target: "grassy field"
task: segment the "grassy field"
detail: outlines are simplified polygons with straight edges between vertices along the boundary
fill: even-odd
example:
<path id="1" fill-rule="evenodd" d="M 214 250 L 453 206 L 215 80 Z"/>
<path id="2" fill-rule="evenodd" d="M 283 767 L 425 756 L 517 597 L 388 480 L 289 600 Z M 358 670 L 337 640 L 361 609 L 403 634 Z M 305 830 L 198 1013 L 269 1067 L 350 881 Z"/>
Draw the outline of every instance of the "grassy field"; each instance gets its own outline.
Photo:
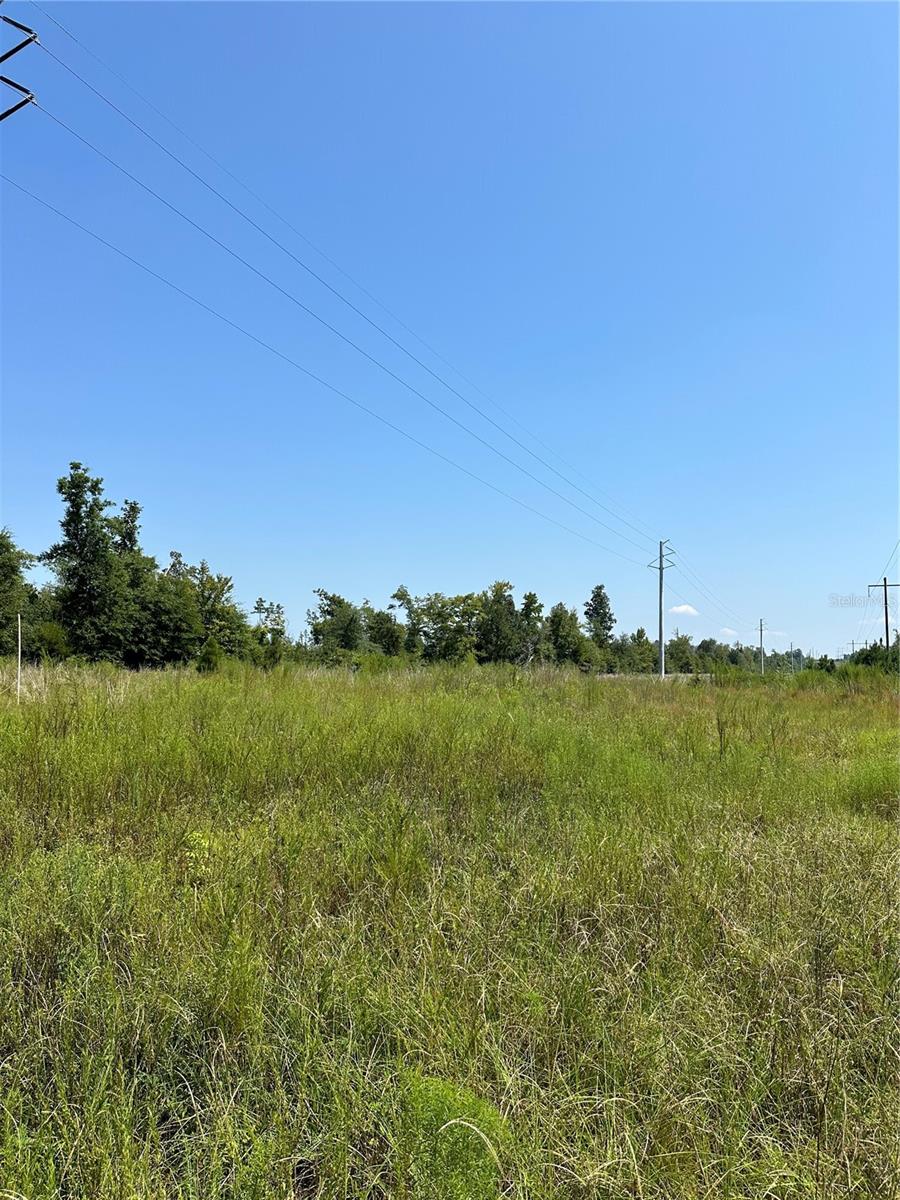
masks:
<path id="1" fill-rule="evenodd" d="M 0 724 L 0 1196 L 85 1200 L 358 1197 L 698 1200 L 897 1196 L 897 726 L 890 682 L 818 675 L 724 686 L 481 668 L 384 675 L 237 671 L 215 676 L 68 669 L 28 675 L 18 708 L 5 668 Z"/>

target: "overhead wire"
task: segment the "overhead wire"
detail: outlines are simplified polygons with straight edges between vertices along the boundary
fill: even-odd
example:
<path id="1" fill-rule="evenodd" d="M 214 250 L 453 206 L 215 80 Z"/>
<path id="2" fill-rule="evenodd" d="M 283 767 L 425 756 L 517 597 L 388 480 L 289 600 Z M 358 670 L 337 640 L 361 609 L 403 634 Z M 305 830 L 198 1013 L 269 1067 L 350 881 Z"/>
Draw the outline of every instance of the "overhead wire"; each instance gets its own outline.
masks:
<path id="1" fill-rule="evenodd" d="M 878 603 L 877 599 L 873 601 L 871 589 L 867 589 L 865 603 L 857 626 L 856 633 L 855 642 L 859 642 L 865 625 L 869 623 L 869 611 L 870 605 Z M 886 577 L 887 573 L 895 558 L 900 548 L 900 539 L 898 539 L 893 548 L 886 563 L 879 573 L 882 578 Z"/>
<path id="2" fill-rule="evenodd" d="M 521 473 L 590 520 L 643 551 L 644 547 L 610 526 L 518 462 L 402 377 L 267 274 L 121 164 L 115 159 L 44 106 L 36 102 L 36 107 L 59 126 L 201 234 L 286 298 L 395 381 Z M 610 552 L 624 558 L 628 557 L 610 548 Z"/>
<path id="3" fill-rule="evenodd" d="M 676 551 L 677 558 L 673 565 L 688 582 L 699 591 L 701 595 L 729 621 L 735 621 L 740 625 L 749 625 L 747 619 L 739 614 L 719 599 L 716 595 L 700 578 L 684 559 L 680 552 Z"/>
<path id="4" fill-rule="evenodd" d="M 499 432 L 532 458 L 596 506 L 647 540 L 652 540 L 639 529 L 569 478 L 504 427 L 434 370 L 313 268 L 275 237 L 139 123 L 41 42 L 41 48 L 55 61 L 150 141 L 155 146 L 283 253 L 402 353 Z M 606 523 L 597 521 L 607 530 L 640 549 L 634 540 Z"/>
<path id="5" fill-rule="evenodd" d="M 554 456 L 570 471 L 614 503 L 638 524 L 632 524 L 619 514 L 603 505 L 590 493 L 583 493 L 593 502 L 640 535 L 652 540 L 657 540 L 642 520 L 593 482 L 469 378 L 427 341 L 418 334 L 381 300 L 365 287 L 254 189 L 179 125 L 167 114 L 36 1 L 31 0 L 33 7 L 57 26 L 74 44 L 91 57 L 197 150 L 309 247 L 436 358 L 548 453 Z M 39 43 L 56 61 L 149 138 L 196 177 L 200 177 L 108 98 L 44 45 Z M 231 202 L 214 190 L 226 204 Z M 569 485 L 579 490 L 571 480 L 567 478 Z M 205 186 L 211 187 L 206 180 L 201 180 Z"/>
<path id="6" fill-rule="evenodd" d="M 213 194 L 406 355 L 518 447 L 611 517 L 648 541 L 656 541 L 641 520 L 632 514 L 643 530 L 607 506 L 529 448 L 439 375 L 243 210 L 48 47 L 39 43 L 49 56 Z M 470 380 L 339 265 L 235 173 L 227 167 L 43 7 L 34 0 L 31 4 L 185 139 L 334 268 L 438 359 L 547 451 L 587 482 L 591 482 Z M 609 532 L 639 549 L 644 549 L 631 538 L 602 521 L 519 464 L 400 377 L 337 329 L 182 212 L 109 156 L 43 107 L 42 111 L 136 183 L 289 298 L 335 334 L 443 415 L 534 481 Z M 730 619 L 743 620 L 708 587 L 680 554 L 685 579 Z M 608 551 L 630 561 L 626 556 L 607 547 Z"/>
<path id="7" fill-rule="evenodd" d="M 583 541 L 607 552 L 619 553 L 567 525 L 479 475 L 422 440 L 292 358 L 288 355 L 118 246 L 4 173 L 0 173 L 0 178 L 34 201 L 197 306 L 302 373 L 314 382 L 346 401 L 412 443 L 486 487 L 535 515 Z M 637 559 L 624 558 L 635 566 L 644 566 Z"/>

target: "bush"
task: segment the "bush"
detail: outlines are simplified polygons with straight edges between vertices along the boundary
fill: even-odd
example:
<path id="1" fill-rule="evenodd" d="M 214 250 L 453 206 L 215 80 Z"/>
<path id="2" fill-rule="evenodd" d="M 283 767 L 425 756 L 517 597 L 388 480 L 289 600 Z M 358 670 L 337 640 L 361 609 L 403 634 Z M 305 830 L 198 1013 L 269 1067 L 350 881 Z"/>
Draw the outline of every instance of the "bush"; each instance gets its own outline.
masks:
<path id="1" fill-rule="evenodd" d="M 414 1194 L 434 1200 L 495 1200 L 498 1194 L 500 1153 L 505 1139 L 505 1125 L 502 1117 L 495 1107 L 465 1088 L 438 1077 L 425 1076 L 414 1070 L 406 1073 L 403 1103 L 411 1154 L 411 1174 L 414 1181 Z"/>
<path id="2" fill-rule="evenodd" d="M 29 657 L 44 660 L 59 660 L 67 658 L 70 654 L 71 650 L 65 630 L 56 621 L 42 621 L 35 626 L 27 637 L 27 651 Z"/>
<path id="3" fill-rule="evenodd" d="M 208 673 L 215 672 L 221 669 L 225 656 L 215 637 L 211 636 L 206 641 L 201 648 L 196 663 L 197 670 L 202 673 Z"/>

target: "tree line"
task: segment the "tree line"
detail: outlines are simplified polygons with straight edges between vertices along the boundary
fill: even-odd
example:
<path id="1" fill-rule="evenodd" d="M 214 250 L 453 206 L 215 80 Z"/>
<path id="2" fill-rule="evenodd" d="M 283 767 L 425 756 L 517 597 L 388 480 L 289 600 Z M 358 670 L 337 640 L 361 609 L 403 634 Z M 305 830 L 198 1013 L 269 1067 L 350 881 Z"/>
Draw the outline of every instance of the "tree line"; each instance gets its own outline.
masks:
<path id="1" fill-rule="evenodd" d="M 63 506 L 59 540 L 38 555 L 18 548 L 9 530 L 0 530 L 0 655 L 16 653 L 17 613 L 22 615 L 23 654 L 32 661 L 78 658 L 87 661 L 106 661 L 130 668 L 155 668 L 194 662 L 200 670 L 214 669 L 228 656 L 269 667 L 283 661 L 334 664 L 359 662 L 365 655 L 420 662 L 570 663 L 590 671 L 645 674 L 658 670 L 658 645 L 643 628 L 615 635 L 616 622 L 605 586 L 595 586 L 580 612 L 560 601 L 547 610 L 534 592 L 527 592 L 517 605 L 510 582 L 498 581 L 479 593 L 413 595 L 401 585 L 384 609 L 317 588 L 316 603 L 307 614 L 307 629 L 293 640 L 288 634 L 283 605 L 260 597 L 249 614 L 235 601 L 232 577 L 212 571 L 206 561 L 191 565 L 175 550 L 162 566 L 140 546 L 141 504 L 127 499 L 118 508 L 104 495 L 103 482 L 77 461 L 56 484 Z M 759 669 L 755 648 L 706 638 L 695 645 L 687 635 L 676 632 L 666 646 L 667 670 L 676 673 L 708 672 L 722 666 Z M 791 670 L 790 656 L 771 652 L 766 659 L 767 671 Z M 29 571 L 41 564 L 50 571 L 51 580 L 39 587 L 28 579 Z M 795 651 L 795 669 L 803 665 L 800 651 Z"/>

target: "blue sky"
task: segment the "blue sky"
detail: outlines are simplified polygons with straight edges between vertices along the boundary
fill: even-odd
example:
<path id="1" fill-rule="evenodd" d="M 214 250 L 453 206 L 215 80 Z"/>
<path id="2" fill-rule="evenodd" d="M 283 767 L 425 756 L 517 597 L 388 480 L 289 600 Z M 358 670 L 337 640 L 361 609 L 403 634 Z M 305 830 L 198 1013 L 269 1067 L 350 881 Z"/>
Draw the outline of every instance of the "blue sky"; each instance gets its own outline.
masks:
<path id="1" fill-rule="evenodd" d="M 885 4 L 361 5 L 68 3 L 43 5 L 482 390 L 472 389 L 26 2 L 2 10 L 40 31 L 41 40 L 504 427 L 650 536 L 670 538 L 722 607 L 676 571 L 670 601 L 699 611 L 667 618 L 692 635 L 752 638 L 751 625 L 765 616 L 774 647 L 793 642 L 828 652 L 879 627 L 878 609 L 834 604 L 832 597 L 864 595 L 897 542 L 897 6 Z M 604 581 L 622 629 L 656 628 L 653 574 L 542 520 L 415 447 L 4 185 L 2 216 L 2 519 L 31 550 L 51 542 L 60 512 L 53 481 L 77 458 L 105 477 L 109 496 L 144 503 L 144 547 L 164 561 L 171 547 L 233 575 L 238 597 L 282 600 L 297 633 L 316 585 L 382 604 L 401 582 L 415 592 L 476 590 L 499 578 L 575 605 Z M 653 545 L 552 475 L 398 351 L 35 47 L 2 68 L 34 89 L 39 101 L 441 406 L 601 520 L 638 542 L 635 548 L 552 495 L 412 395 L 31 107 L 2 124 L 2 171 L 468 469 L 594 541 L 645 564 Z M 495 400 L 569 465 L 530 440 L 490 403 Z"/>

